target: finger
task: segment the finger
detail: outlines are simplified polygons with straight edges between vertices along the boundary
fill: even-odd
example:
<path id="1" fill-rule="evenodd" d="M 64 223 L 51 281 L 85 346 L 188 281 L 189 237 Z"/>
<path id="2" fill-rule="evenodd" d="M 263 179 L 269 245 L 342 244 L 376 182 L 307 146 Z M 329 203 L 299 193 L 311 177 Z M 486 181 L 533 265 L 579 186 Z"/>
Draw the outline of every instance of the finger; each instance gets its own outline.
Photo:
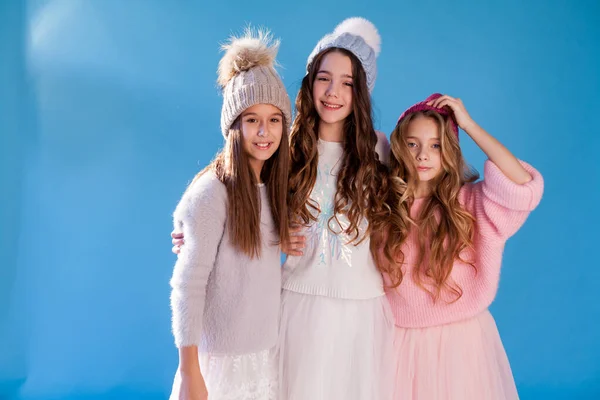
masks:
<path id="1" fill-rule="evenodd" d="M 290 239 L 285 247 L 288 248 L 293 248 L 302 246 L 303 248 L 305 245 L 305 241 L 303 240 L 294 240 L 293 238 L 291 239 Z"/>
<path id="2" fill-rule="evenodd" d="M 457 107 L 456 103 L 452 100 L 451 100 L 448 99 L 441 102 L 440 103 L 437 108 L 439 108 L 441 109 L 445 107 L 449 108 L 452 111 L 454 111 Z"/>
<path id="3" fill-rule="evenodd" d="M 443 107 L 442 103 L 449 104 L 449 103 L 453 103 L 457 100 L 456 99 L 448 95 L 444 95 L 437 99 L 436 100 L 438 109 Z"/>
<path id="4" fill-rule="evenodd" d="M 295 243 L 291 244 L 290 243 L 287 247 L 286 245 L 286 249 L 292 250 L 296 250 L 305 248 L 305 245 L 302 243 Z"/>
<path id="5" fill-rule="evenodd" d="M 438 99 L 431 100 L 426 103 L 427 105 L 432 107 L 436 107 L 436 105 L 440 98 L 436 98 Z"/>
<path id="6" fill-rule="evenodd" d="M 288 248 L 291 250 L 297 250 L 305 248 L 305 245 L 302 243 L 293 243 L 295 244 L 291 244 Z"/>
<path id="7" fill-rule="evenodd" d="M 444 95 L 434 101 L 434 107 L 439 108 L 441 108 L 443 103 L 451 100 L 450 96 Z"/>
<path id="8" fill-rule="evenodd" d="M 448 105 L 449 101 L 448 100 L 445 100 L 441 101 L 436 104 L 436 108 L 440 108 L 440 109 L 447 105 Z"/>
<path id="9" fill-rule="evenodd" d="M 456 99 L 453 97 L 448 95 L 444 95 L 440 97 L 439 100 L 448 100 L 453 101 Z"/>

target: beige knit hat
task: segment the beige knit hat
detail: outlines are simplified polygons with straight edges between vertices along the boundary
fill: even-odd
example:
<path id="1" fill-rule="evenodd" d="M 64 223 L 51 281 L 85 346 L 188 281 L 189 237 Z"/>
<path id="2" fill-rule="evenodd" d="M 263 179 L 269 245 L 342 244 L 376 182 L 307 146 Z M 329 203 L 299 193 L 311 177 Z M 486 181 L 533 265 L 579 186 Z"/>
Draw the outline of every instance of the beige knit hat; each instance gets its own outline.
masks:
<path id="1" fill-rule="evenodd" d="M 227 137 L 230 127 L 237 117 L 246 109 L 256 104 L 271 104 L 279 108 L 284 115 L 286 124 L 291 124 L 291 105 L 290 100 L 282 81 L 274 68 L 276 63 L 275 59 L 279 45 L 279 40 L 273 40 L 269 32 L 259 31 L 255 33 L 250 29 L 246 29 L 245 34 L 241 37 L 231 37 L 228 43 L 222 46 L 225 54 L 219 63 L 218 74 L 218 82 L 223 92 L 223 103 L 221 117 L 221 128 L 223 135 Z"/>

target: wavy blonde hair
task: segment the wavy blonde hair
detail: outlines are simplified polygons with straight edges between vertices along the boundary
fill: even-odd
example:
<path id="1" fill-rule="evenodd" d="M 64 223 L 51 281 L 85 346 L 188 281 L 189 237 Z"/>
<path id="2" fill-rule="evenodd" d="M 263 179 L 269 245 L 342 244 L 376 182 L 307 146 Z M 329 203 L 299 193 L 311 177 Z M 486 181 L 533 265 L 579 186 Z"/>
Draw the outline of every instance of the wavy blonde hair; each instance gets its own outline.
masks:
<path id="1" fill-rule="evenodd" d="M 391 146 L 390 169 L 392 183 L 390 196 L 393 207 L 393 215 L 388 226 L 388 235 L 385 245 L 385 252 L 388 258 L 393 256 L 395 262 L 389 268 L 396 284 L 401 282 L 403 277 L 402 267 L 404 263 L 404 255 L 401 248 L 411 229 L 416 229 L 418 234 L 416 273 L 412 274 L 414 280 L 417 285 L 431 294 L 434 301 L 438 300 L 444 291 L 448 291 L 453 298 L 450 302 L 458 300 L 462 295 L 462 289 L 450 279 L 454 262 L 458 259 L 469 264 L 475 268 L 471 260 L 464 260 L 461 256 L 465 250 L 473 247 L 475 219 L 459 202 L 459 193 L 464 184 L 473 182 L 479 178 L 478 174 L 467 165 L 463 157 L 451 119 L 435 111 L 429 110 L 410 114 L 398 123 L 391 135 Z M 413 157 L 408 147 L 406 137 L 410 123 L 419 118 L 428 118 L 435 122 L 439 131 L 441 151 L 441 173 L 432 181 L 432 194 L 424 203 L 418 215 L 413 219 L 410 214 L 419 180 Z"/>

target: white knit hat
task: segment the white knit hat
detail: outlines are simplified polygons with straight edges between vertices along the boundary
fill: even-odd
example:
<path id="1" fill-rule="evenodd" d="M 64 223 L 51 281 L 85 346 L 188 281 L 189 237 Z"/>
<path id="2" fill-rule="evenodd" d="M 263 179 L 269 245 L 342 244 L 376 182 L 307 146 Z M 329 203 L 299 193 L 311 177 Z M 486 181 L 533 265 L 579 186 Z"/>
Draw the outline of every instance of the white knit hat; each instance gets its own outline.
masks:
<path id="1" fill-rule="evenodd" d="M 247 29 L 243 37 L 231 37 L 228 43 L 221 47 L 226 52 L 219 63 L 218 74 L 218 82 L 223 92 L 223 103 L 221 117 L 221 128 L 223 135 L 227 137 L 230 127 L 235 120 L 244 110 L 257 104 L 271 104 L 279 108 L 283 114 L 288 125 L 291 121 L 291 105 L 289 97 L 281 79 L 275 70 L 275 59 L 279 45 L 279 40 L 274 41 L 269 33 L 261 31 L 254 33 L 251 29 Z"/>
<path id="2" fill-rule="evenodd" d="M 317 44 L 308 58 L 307 65 L 307 70 L 314 58 L 314 57 L 325 49 L 334 47 L 346 49 L 354 54 L 360 61 L 367 77 L 367 85 L 370 92 L 374 88 L 377 72 L 376 59 L 380 52 L 381 46 L 381 38 L 374 24 L 364 18 L 358 17 L 353 17 L 345 20 L 340 23 L 333 32 L 324 36 Z"/>

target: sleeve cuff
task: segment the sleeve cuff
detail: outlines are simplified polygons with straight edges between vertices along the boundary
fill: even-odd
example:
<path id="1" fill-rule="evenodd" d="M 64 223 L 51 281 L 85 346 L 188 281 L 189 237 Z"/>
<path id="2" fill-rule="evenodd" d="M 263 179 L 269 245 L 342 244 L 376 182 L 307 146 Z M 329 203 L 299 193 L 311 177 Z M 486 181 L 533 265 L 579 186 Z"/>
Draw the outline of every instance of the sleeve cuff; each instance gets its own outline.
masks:
<path id="1" fill-rule="evenodd" d="M 532 180 L 524 184 L 517 184 L 504 175 L 500 169 L 491 161 L 487 160 L 484 166 L 484 178 L 483 191 L 485 196 L 496 203 L 513 210 L 520 211 L 531 211 L 536 208 L 540 201 L 543 193 L 544 185 L 542 174 L 526 162 L 519 160 L 521 164 L 532 177 Z"/>

